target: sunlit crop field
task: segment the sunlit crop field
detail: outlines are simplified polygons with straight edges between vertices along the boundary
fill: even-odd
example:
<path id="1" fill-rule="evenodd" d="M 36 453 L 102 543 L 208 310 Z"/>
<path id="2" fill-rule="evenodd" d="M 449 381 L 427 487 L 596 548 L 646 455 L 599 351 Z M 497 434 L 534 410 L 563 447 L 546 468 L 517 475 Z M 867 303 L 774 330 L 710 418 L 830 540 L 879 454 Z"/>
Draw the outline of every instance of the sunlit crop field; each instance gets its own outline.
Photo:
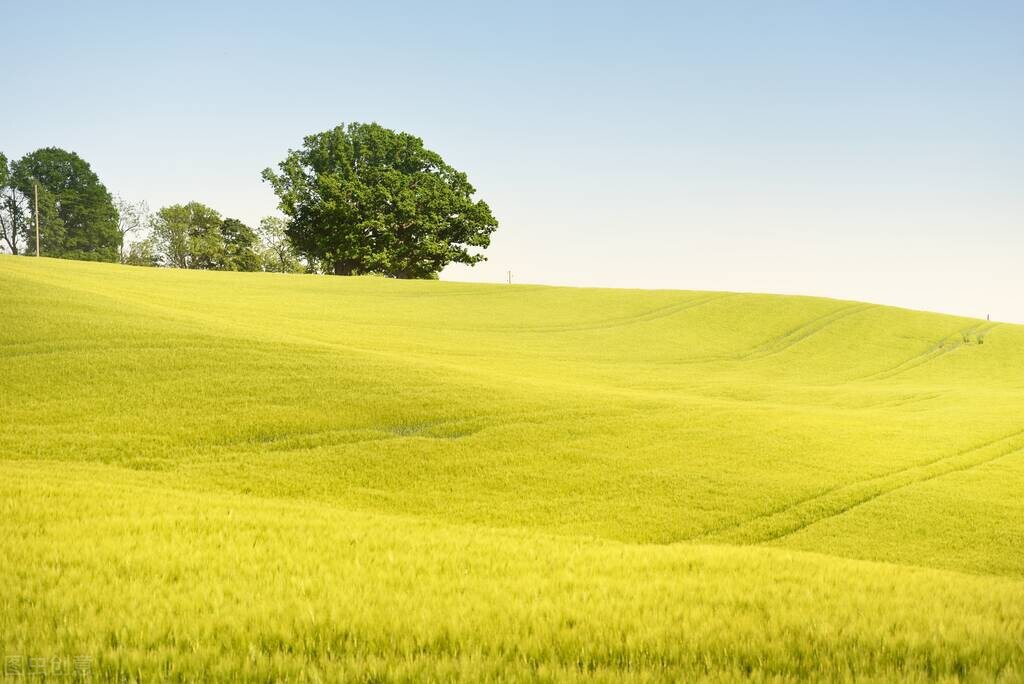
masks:
<path id="1" fill-rule="evenodd" d="M 27 673 L 41 659 L 61 661 L 65 678 L 266 681 L 552 679 L 671 681 L 696 679 L 951 679 L 1020 681 L 1024 676 L 1024 326 L 816 298 L 704 292 L 607 290 L 184 271 L 0 256 L 0 650 Z"/>

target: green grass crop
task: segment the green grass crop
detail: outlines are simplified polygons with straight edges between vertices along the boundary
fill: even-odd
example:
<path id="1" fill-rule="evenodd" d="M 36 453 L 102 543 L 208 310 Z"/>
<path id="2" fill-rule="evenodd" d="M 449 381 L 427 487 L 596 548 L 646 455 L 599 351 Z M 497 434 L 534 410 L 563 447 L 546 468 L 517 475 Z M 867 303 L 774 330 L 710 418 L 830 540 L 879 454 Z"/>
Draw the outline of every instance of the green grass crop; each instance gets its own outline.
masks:
<path id="1" fill-rule="evenodd" d="M 651 681 L 760 679 L 1021 680 L 1024 673 L 1024 327 L 819 298 L 705 292 L 607 290 L 186 271 L 0 257 L 0 416 L 0 655 L 49 659 L 88 655 L 97 680 L 367 680 L 594 679 Z"/>

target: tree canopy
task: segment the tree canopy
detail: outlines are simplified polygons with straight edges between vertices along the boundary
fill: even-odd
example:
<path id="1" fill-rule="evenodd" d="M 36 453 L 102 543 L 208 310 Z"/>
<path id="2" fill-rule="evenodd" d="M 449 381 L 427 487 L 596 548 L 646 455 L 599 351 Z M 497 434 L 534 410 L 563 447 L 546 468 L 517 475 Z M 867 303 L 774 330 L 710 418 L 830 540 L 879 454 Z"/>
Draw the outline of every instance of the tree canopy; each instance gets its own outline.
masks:
<path id="1" fill-rule="evenodd" d="M 262 270 L 263 264 L 259 239 L 253 229 L 238 219 L 232 218 L 226 218 L 221 222 L 220 231 L 224 246 L 223 255 L 220 262 L 217 266 L 219 270 L 246 271 L 255 271 Z"/>
<path id="2" fill-rule="evenodd" d="M 28 199 L 15 199 L 19 195 L 23 198 L 34 198 L 34 192 L 38 189 L 41 239 L 43 255 L 87 260 L 118 261 L 121 235 L 118 229 L 118 214 L 110 194 L 88 164 L 75 153 L 49 146 L 30 153 L 10 165 L 9 195 L 14 203 L 25 205 Z M 28 228 L 23 226 L 20 231 L 27 234 Z"/>
<path id="3" fill-rule="evenodd" d="M 214 269 L 223 261 L 224 249 L 220 228 L 222 216 L 213 209 L 201 203 L 192 201 L 186 204 L 177 204 L 164 207 L 157 211 L 151 222 L 151 231 L 157 251 L 163 263 L 172 267 L 188 269 Z"/>
<path id="4" fill-rule="evenodd" d="M 263 248 L 255 231 L 240 220 L 232 218 L 222 218 L 219 212 L 201 203 L 192 201 L 187 204 L 177 204 L 161 208 L 153 217 L 150 224 L 150 242 L 142 241 L 129 256 L 130 263 L 146 264 L 154 253 L 158 262 L 172 267 L 194 269 L 245 271 L 258 271 L 264 268 Z"/>
<path id="5" fill-rule="evenodd" d="M 474 249 L 486 248 L 498 224 L 485 201 L 472 199 L 475 192 L 466 175 L 449 166 L 438 154 L 425 148 L 422 139 L 374 124 L 352 123 L 306 137 L 302 149 L 290 151 L 276 172 L 266 168 L 262 177 L 271 184 L 280 200 L 279 208 L 289 218 L 287 232 L 296 249 L 311 261 L 338 275 L 378 273 L 400 278 L 434 278 L 449 263 L 475 264 L 486 258 Z"/>

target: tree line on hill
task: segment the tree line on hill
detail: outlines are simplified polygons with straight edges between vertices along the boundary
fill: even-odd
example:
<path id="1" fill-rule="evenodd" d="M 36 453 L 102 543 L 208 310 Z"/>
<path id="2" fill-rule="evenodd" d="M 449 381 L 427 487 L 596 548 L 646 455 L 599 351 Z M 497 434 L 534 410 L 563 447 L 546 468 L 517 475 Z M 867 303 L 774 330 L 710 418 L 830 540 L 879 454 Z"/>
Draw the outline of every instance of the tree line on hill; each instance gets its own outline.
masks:
<path id="1" fill-rule="evenodd" d="M 421 139 L 374 124 L 352 123 L 304 138 L 301 150 L 290 150 L 276 172 L 268 167 L 261 176 L 276 192 L 283 217 L 265 217 L 255 228 L 195 201 L 167 206 L 151 213 L 146 202 L 131 202 L 110 193 L 87 162 L 75 153 L 54 147 L 42 148 L 11 162 L 0 153 L 0 251 L 16 254 L 35 254 L 38 215 L 40 252 L 43 256 L 189 269 L 328 273 L 340 275 L 377 274 L 400 278 L 435 278 L 448 263 L 478 264 L 497 224 L 487 204 L 472 197 L 475 191 L 465 175 L 446 164 L 438 154 L 425 148 Z"/>
<path id="2" fill-rule="evenodd" d="M 226 217 L 200 202 L 170 205 L 151 213 L 146 202 L 132 202 L 111 194 L 85 160 L 73 152 L 53 147 L 37 150 L 11 162 L 0 152 L 0 248 L 11 254 L 35 254 L 36 211 L 38 206 L 40 254 L 47 256 L 83 260 L 117 262 L 134 265 L 217 270 L 301 272 L 307 266 L 293 248 L 285 232 L 285 220 L 266 216 L 255 229 L 234 218 Z"/>

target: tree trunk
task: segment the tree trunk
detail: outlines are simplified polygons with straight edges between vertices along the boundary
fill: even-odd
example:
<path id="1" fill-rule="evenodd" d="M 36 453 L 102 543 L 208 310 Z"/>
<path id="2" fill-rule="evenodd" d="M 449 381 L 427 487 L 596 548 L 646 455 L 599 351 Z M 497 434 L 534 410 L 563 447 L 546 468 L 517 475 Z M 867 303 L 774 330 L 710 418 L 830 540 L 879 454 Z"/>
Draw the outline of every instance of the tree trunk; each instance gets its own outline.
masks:
<path id="1" fill-rule="evenodd" d="M 356 269 L 355 265 L 349 261 L 335 261 L 333 265 L 333 271 L 334 275 L 347 276 L 355 275 Z"/>

